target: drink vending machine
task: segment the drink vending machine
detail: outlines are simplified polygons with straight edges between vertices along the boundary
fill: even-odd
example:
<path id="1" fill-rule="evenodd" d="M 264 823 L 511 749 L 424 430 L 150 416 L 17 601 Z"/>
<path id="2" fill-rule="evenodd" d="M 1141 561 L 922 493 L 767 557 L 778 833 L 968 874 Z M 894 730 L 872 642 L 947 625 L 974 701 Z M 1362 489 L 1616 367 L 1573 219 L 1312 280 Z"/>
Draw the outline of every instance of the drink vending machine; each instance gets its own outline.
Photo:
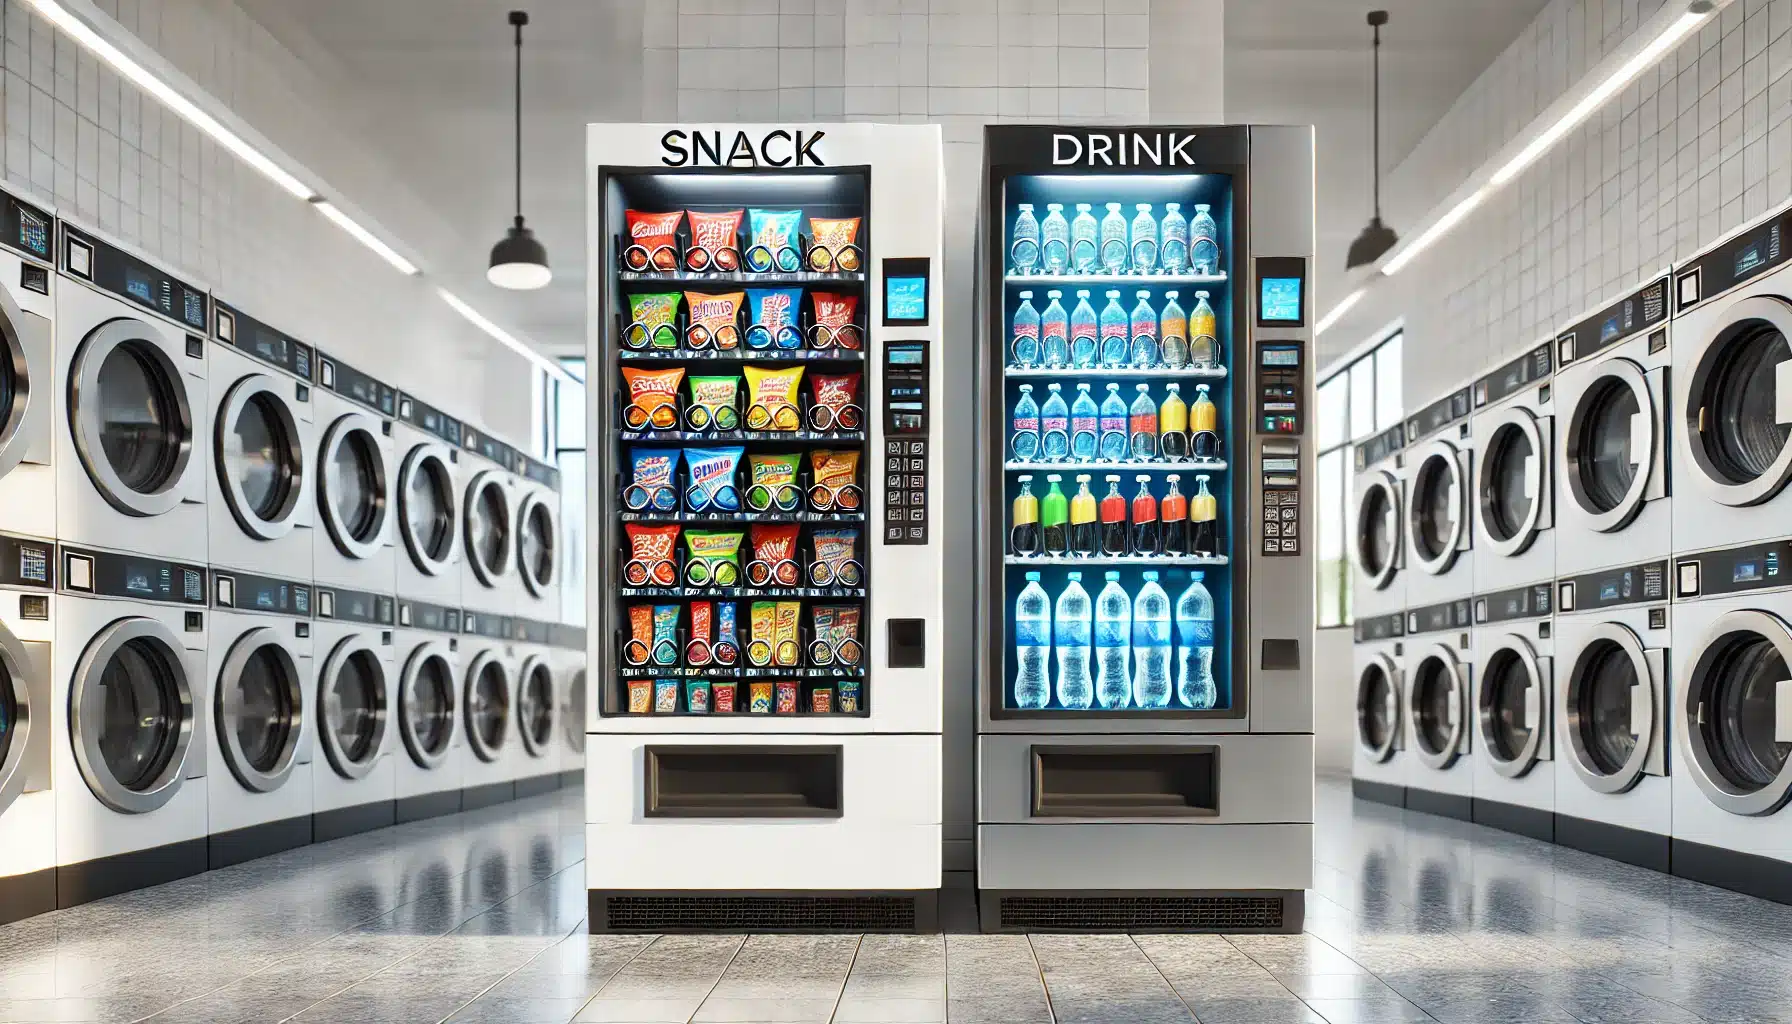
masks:
<path id="1" fill-rule="evenodd" d="M 941 877 L 942 574 L 933 403 L 940 377 L 943 144 L 938 125 L 590 125 L 588 131 L 591 465 L 591 658 L 599 683 L 587 746 L 587 869 L 592 931 L 908 931 L 934 928 Z"/>
<path id="2" fill-rule="evenodd" d="M 977 886 L 984 930 L 1299 931 L 1311 872 L 1314 767 L 1311 676 L 1314 451 L 1310 264 L 1314 249 L 1314 154 L 1311 128 L 1237 126 L 1124 128 L 993 126 L 986 129 L 981 245 L 978 443 L 978 593 Z"/>

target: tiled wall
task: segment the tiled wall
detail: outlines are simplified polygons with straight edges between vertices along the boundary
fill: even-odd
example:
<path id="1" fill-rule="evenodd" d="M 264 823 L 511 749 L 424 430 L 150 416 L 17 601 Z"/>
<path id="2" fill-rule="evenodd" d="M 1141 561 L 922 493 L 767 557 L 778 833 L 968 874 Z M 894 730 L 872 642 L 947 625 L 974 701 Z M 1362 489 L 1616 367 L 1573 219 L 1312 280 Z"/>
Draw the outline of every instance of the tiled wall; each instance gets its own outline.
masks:
<path id="1" fill-rule="evenodd" d="M 404 278 L 303 204 L 289 196 L 77 47 L 21 0 L 3 0 L 3 51 L 4 170 L 7 181 L 57 206 L 60 212 L 176 266 L 239 307 L 374 374 L 524 443 L 529 439 L 529 364 L 481 336 L 440 301 L 429 282 Z M 395 193 L 367 194 L 359 183 L 384 179 L 377 158 L 358 149 L 331 120 L 336 106 L 317 77 L 228 0 L 98 0 L 98 6 L 263 133 L 305 155 L 301 159 L 370 207 L 382 209 Z M 313 154 L 327 155 L 330 166 L 317 166 Z"/>

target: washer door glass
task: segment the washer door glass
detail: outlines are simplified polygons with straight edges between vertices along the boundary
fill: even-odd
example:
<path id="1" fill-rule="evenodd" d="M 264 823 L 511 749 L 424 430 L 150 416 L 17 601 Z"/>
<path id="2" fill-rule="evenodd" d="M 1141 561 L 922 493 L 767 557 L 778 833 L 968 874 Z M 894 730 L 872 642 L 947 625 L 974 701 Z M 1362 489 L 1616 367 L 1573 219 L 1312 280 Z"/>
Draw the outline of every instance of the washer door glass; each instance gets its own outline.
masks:
<path id="1" fill-rule="evenodd" d="M 1489 534 L 1499 541 L 1510 540 L 1519 535 L 1531 513 L 1533 502 L 1532 488 L 1528 479 L 1532 459 L 1536 454 L 1528 436 L 1518 427 L 1508 425 L 1500 428 L 1489 445 L 1483 487 Z"/>
<path id="2" fill-rule="evenodd" d="M 452 488 L 442 464 L 436 458 L 422 458 L 417 461 L 408 477 L 403 495 L 404 515 L 411 535 L 422 549 L 426 558 L 436 562 L 448 556 L 453 540 Z"/>
<path id="3" fill-rule="evenodd" d="M 1752 632 L 1729 633 L 1714 656 L 1700 661 L 1700 676 L 1691 681 L 1707 710 L 1700 726 L 1702 743 L 1718 773 L 1731 785 L 1742 792 L 1754 792 L 1774 784 L 1792 752 L 1792 743 L 1776 741 L 1776 685 L 1789 677 L 1787 662 L 1768 638 Z"/>
<path id="4" fill-rule="evenodd" d="M 1413 496 L 1414 540 L 1425 560 L 1434 560 L 1445 554 L 1454 543 L 1458 518 L 1453 481 L 1454 468 L 1449 459 L 1442 455 L 1432 455 L 1421 466 Z"/>
<path id="5" fill-rule="evenodd" d="M 1411 682 L 1415 712 L 1414 735 L 1426 752 L 1434 755 L 1446 753 L 1453 743 L 1458 721 L 1457 700 L 1452 672 L 1440 657 L 1428 657 L 1422 661 Z"/>
<path id="6" fill-rule="evenodd" d="M 494 751 L 501 747 L 510 716 L 510 698 L 503 669 L 497 662 L 487 661 L 482 667 L 474 682 L 470 696 L 469 719 L 484 749 Z"/>
<path id="7" fill-rule="evenodd" d="M 1386 748 L 1396 726 L 1391 710 L 1395 704 L 1392 683 L 1382 665 L 1373 662 L 1365 668 L 1359 681 L 1358 704 L 1358 721 L 1359 741 L 1366 748 L 1377 752 Z"/>
<path id="8" fill-rule="evenodd" d="M 544 666 L 537 663 L 530 671 L 522 686 L 519 703 L 519 716 L 521 726 L 531 741 L 531 746 L 538 749 L 550 741 L 553 721 L 552 686 L 551 672 Z"/>
<path id="9" fill-rule="evenodd" d="M 1538 724 L 1531 720 L 1531 712 L 1527 710 L 1527 698 L 1533 681 L 1522 659 L 1511 649 L 1503 648 L 1495 651 L 1482 675 L 1483 701 L 1487 716 L 1486 732 L 1493 749 L 1493 756 L 1502 761 L 1513 762 L 1522 757 Z"/>
<path id="10" fill-rule="evenodd" d="M 1610 512 L 1622 504 L 1636 478 L 1639 462 L 1646 454 L 1632 450 L 1634 417 L 1643 414 L 1635 391 L 1625 380 L 1604 376 L 1582 399 L 1583 407 L 1576 447 L 1581 454 L 1576 466 L 1584 501 L 1594 513 Z"/>
<path id="11" fill-rule="evenodd" d="M 370 760 L 377 751 L 384 711 L 384 672 L 373 654 L 365 649 L 351 653 L 343 660 L 326 694 L 323 723 L 331 732 L 335 747 L 351 764 L 362 764 Z"/>
<path id="12" fill-rule="evenodd" d="M 1360 566 L 1365 573 L 1378 578 L 1386 569 L 1392 557 L 1396 539 L 1393 521 L 1395 512 L 1385 486 L 1371 486 L 1364 493 L 1358 512 L 1356 539 Z"/>
<path id="13" fill-rule="evenodd" d="M 4 769 L 11 753 L 18 716 L 18 704 L 15 692 L 15 681 L 4 660 L 0 660 L 0 769 Z"/>
<path id="14" fill-rule="evenodd" d="M 288 505 L 295 481 L 301 470 L 291 459 L 296 446 L 289 432 L 290 413 L 280 407 L 274 395 L 260 392 L 246 402 L 223 438 L 225 446 L 224 462 L 239 484 L 248 507 L 244 511 L 263 521 L 277 517 Z"/>
<path id="15" fill-rule="evenodd" d="M 569 746 L 576 752 L 583 752 L 585 742 L 586 686 L 586 671 L 580 670 L 574 674 L 568 688 L 566 712 L 563 718 L 565 735 Z"/>
<path id="16" fill-rule="evenodd" d="M 119 785 L 136 793 L 153 788 L 177 754 L 184 714 L 180 688 L 180 671 L 171 662 L 168 652 L 155 640 L 140 638 L 127 641 L 111 657 L 97 681 L 104 692 L 98 746 L 104 768 Z"/>
<path id="17" fill-rule="evenodd" d="M 427 755 L 441 755 L 451 740 L 453 724 L 453 678 L 443 658 L 433 656 L 426 659 L 416 671 L 407 705 L 412 735 Z"/>
<path id="18" fill-rule="evenodd" d="M 0 335 L 0 442 L 4 442 L 15 427 L 24 410 L 19 400 L 23 396 L 21 388 L 20 371 L 15 362 L 22 364 L 24 353 L 13 350 L 9 329 L 4 335 Z M 15 402 L 22 407 L 15 408 Z"/>
<path id="19" fill-rule="evenodd" d="M 170 379 L 161 361 L 148 351 L 149 341 L 127 341 L 114 346 L 105 356 L 97 375 L 97 402 L 100 420 L 100 447 L 107 462 L 125 487 L 140 493 L 158 492 L 170 484 L 182 461 L 183 447 L 189 442 L 177 390 L 183 383 Z"/>
<path id="20" fill-rule="evenodd" d="M 361 543 L 371 542 L 378 535 L 382 510 L 380 455 L 372 440 L 363 430 L 352 430 L 343 438 L 326 470 L 330 499 L 343 526 L 354 540 Z"/>
<path id="21" fill-rule="evenodd" d="M 1624 769 L 1634 753 L 1640 738 L 1632 728 L 1632 700 L 1639 681 L 1633 660 L 1623 648 L 1607 639 L 1588 646 L 1580 658 L 1575 682 L 1575 707 L 1580 743 L 1590 767 L 1602 775 L 1615 775 Z"/>
<path id="22" fill-rule="evenodd" d="M 1701 446 L 1708 466 L 1722 482 L 1734 485 L 1751 482 L 1769 471 L 1792 433 L 1792 425 L 1779 422 L 1776 405 L 1776 367 L 1792 357 L 1792 349 L 1779 329 L 1763 320 L 1749 319 L 1730 326 L 1706 354 L 1703 392 L 1691 397 L 1705 412 L 1705 430 L 1696 433 L 1694 443 Z"/>
<path id="23" fill-rule="evenodd" d="M 492 574 L 501 574 L 508 545 L 508 508 L 502 486 L 495 481 L 489 479 L 481 485 L 469 510 L 468 533 L 473 556 Z"/>
<path id="24" fill-rule="evenodd" d="M 262 774 L 272 773 L 277 769 L 295 728 L 297 711 L 292 702 L 293 680 L 288 678 L 285 663 L 272 645 L 263 645 L 252 654 L 232 684 L 236 688 L 239 708 L 234 726 L 235 735 L 249 767 Z"/>
<path id="25" fill-rule="evenodd" d="M 520 564 L 531 581 L 546 583 L 552 579 L 554 564 L 554 526 L 552 517 L 547 508 L 539 503 L 531 503 L 525 520 L 521 525 L 519 557 Z"/>

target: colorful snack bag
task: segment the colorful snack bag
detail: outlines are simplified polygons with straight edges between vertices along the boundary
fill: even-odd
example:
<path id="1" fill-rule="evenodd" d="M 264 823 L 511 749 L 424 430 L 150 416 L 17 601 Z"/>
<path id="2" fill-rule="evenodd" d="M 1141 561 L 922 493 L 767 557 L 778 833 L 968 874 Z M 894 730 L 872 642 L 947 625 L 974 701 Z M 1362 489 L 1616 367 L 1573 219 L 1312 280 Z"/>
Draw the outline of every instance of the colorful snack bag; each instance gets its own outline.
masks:
<path id="1" fill-rule="evenodd" d="M 773 682 L 753 682 L 749 684 L 749 699 L 748 712 L 755 714 L 770 714 L 773 706 Z"/>
<path id="2" fill-rule="evenodd" d="M 716 586 L 729 587 L 738 585 L 740 578 L 739 551 L 744 534 L 738 532 L 697 530 L 693 529 L 684 533 L 688 556 L 685 569 L 685 582 L 692 587 Z"/>
<path id="3" fill-rule="evenodd" d="M 739 315 L 744 299 L 744 292 L 713 294 L 687 291 L 684 296 L 688 307 L 689 317 L 684 339 L 688 347 L 695 350 L 709 349 L 732 350 L 740 347 Z"/>
<path id="4" fill-rule="evenodd" d="M 827 219 L 810 217 L 811 234 L 808 261 L 809 268 L 816 272 L 842 271 L 850 273 L 862 268 L 862 252 L 856 244 L 860 218 Z"/>
<path id="5" fill-rule="evenodd" d="M 813 586 L 859 587 L 863 581 L 863 565 L 854 557 L 859 536 L 858 529 L 838 529 L 834 530 L 815 530 L 811 536 L 813 552 L 809 575 Z"/>
<path id="6" fill-rule="evenodd" d="M 654 713 L 674 713 L 678 711 L 679 682 L 675 679 L 660 679 L 654 681 Z"/>
<path id="7" fill-rule="evenodd" d="M 631 321 L 624 329 L 622 341 L 626 348 L 637 351 L 649 348 L 668 350 L 676 349 L 678 342 L 676 320 L 680 297 L 679 293 L 654 293 L 650 294 L 631 294 L 628 298 Z"/>
<path id="8" fill-rule="evenodd" d="M 740 378 L 735 376 L 692 376 L 689 382 L 690 402 L 686 409 L 685 420 L 687 428 L 693 431 L 739 429 L 738 401 Z"/>
<path id="9" fill-rule="evenodd" d="M 736 683 L 715 681 L 711 686 L 713 708 L 716 713 L 734 713 L 736 709 Z"/>
<path id="10" fill-rule="evenodd" d="M 711 690 L 711 685 L 708 680 L 692 679 L 686 681 L 686 707 L 688 712 L 694 714 L 706 714 L 710 712 Z"/>
<path id="11" fill-rule="evenodd" d="M 858 299 L 857 295 L 811 292 L 813 318 L 809 333 L 810 347 L 817 349 L 837 348 L 854 350 L 863 349 L 863 335 L 856 321 Z"/>
<path id="12" fill-rule="evenodd" d="M 811 713 L 827 714 L 832 712 L 832 688 L 826 687 L 818 687 L 811 692 Z"/>
<path id="13" fill-rule="evenodd" d="M 749 455 L 749 477 L 746 498 L 749 509 L 760 512 L 774 510 L 785 512 L 794 512 L 800 503 L 801 491 L 797 481 L 803 454 L 795 453 L 771 455 Z"/>
<path id="14" fill-rule="evenodd" d="M 773 370 L 749 365 L 743 368 L 749 390 L 749 405 L 746 418 L 746 428 L 753 430 L 795 431 L 802 425 L 797 403 L 799 387 L 804 368 L 799 366 Z"/>
<path id="15" fill-rule="evenodd" d="M 774 615 L 774 641 L 773 660 L 776 665 L 783 667 L 792 667 L 799 664 L 801 652 L 799 640 L 801 603 L 796 601 L 782 601 L 776 603 Z"/>
<path id="16" fill-rule="evenodd" d="M 835 375 L 815 374 L 810 379 L 813 400 L 809 410 L 809 429 L 819 432 L 838 430 L 853 431 L 863 426 L 863 411 L 857 400 L 862 374 L 855 372 Z"/>
<path id="17" fill-rule="evenodd" d="M 626 508 L 634 512 L 652 511 L 669 512 L 677 508 L 677 494 L 673 478 L 682 453 L 676 449 L 637 448 L 630 448 L 631 479 L 622 496 Z"/>
<path id="18" fill-rule="evenodd" d="M 630 547 L 630 558 L 623 568 L 623 581 L 628 587 L 669 586 L 675 585 L 677 572 L 674 560 L 678 536 L 681 528 L 677 525 L 648 525 L 628 522 L 624 528 Z"/>
<path id="19" fill-rule="evenodd" d="M 834 652 L 841 664 L 857 667 L 863 661 L 863 650 L 859 635 L 861 609 L 856 606 L 842 606 L 836 610 L 832 636 Z"/>
<path id="20" fill-rule="evenodd" d="M 784 289 L 748 289 L 746 293 L 749 309 L 749 321 L 745 336 L 747 348 L 759 350 L 770 349 L 793 350 L 802 348 L 802 333 L 797 319 L 802 292 L 800 288 Z"/>
<path id="21" fill-rule="evenodd" d="M 676 427 L 678 421 L 677 394 L 684 375 L 682 368 L 648 369 L 624 366 L 621 371 L 627 384 L 630 403 L 624 410 L 623 422 L 628 429 L 638 431 L 649 429 L 667 430 Z"/>
<path id="22" fill-rule="evenodd" d="M 773 646 L 777 608 L 777 602 L 760 601 L 750 604 L 750 626 L 749 641 L 746 650 L 748 664 L 755 667 L 765 667 L 772 663 L 774 650 Z"/>
<path id="23" fill-rule="evenodd" d="M 799 524 L 759 524 L 750 526 L 750 542 L 752 558 L 746 569 L 748 584 L 757 587 L 773 586 L 793 587 L 799 584 L 799 570 L 796 560 Z"/>
<path id="24" fill-rule="evenodd" d="M 778 680 L 775 689 L 776 695 L 775 702 L 776 714 L 796 714 L 798 709 L 798 683 L 794 680 Z"/>
<path id="25" fill-rule="evenodd" d="M 653 703 L 653 683 L 649 680 L 639 679 L 629 681 L 628 688 L 629 697 L 628 704 L 628 713 L 633 714 L 647 714 L 652 711 Z"/>
<path id="26" fill-rule="evenodd" d="M 855 512 L 863 507 L 863 493 L 856 481 L 859 452 L 855 450 L 840 451 L 817 449 L 810 452 L 813 480 L 809 492 L 811 509 L 820 512 Z"/>
<path id="27" fill-rule="evenodd" d="M 812 609 L 812 637 L 810 648 L 810 665 L 819 667 L 833 664 L 835 660 L 833 638 L 837 609 L 832 607 L 816 605 Z"/>
<path id="28" fill-rule="evenodd" d="M 678 659 L 677 632 L 682 610 L 680 605 L 673 604 L 653 606 L 652 633 L 653 662 L 658 665 L 675 665 Z"/>
<path id="29" fill-rule="evenodd" d="M 713 647 L 713 659 L 718 665 L 731 666 L 738 662 L 739 652 L 736 618 L 737 603 L 730 601 L 716 603 L 716 629 Z"/>
<path id="30" fill-rule="evenodd" d="M 861 711 L 860 703 L 861 683 L 857 680 L 840 680 L 838 684 L 838 709 L 840 713 L 857 714 Z"/>
<path id="31" fill-rule="evenodd" d="M 738 209 L 717 213 L 690 210 L 685 212 L 690 225 L 691 245 L 685 256 L 685 265 L 690 270 L 732 272 L 739 268 L 740 256 L 738 245 L 738 233 L 744 210 Z"/>
<path id="32" fill-rule="evenodd" d="M 745 450 L 741 446 L 709 449 L 685 449 L 684 455 L 688 478 L 685 505 L 690 512 L 720 511 L 731 512 L 740 510 L 740 498 L 736 483 L 738 467 Z"/>
<path id="33" fill-rule="evenodd" d="M 646 604 L 628 605 L 630 637 L 623 646 L 623 657 L 626 664 L 639 667 L 648 664 L 651 658 L 654 635 L 653 606 Z"/>
<path id="34" fill-rule="evenodd" d="M 690 635 L 686 643 L 686 664 L 692 666 L 705 666 L 713 661 L 713 604 L 707 601 L 692 601 L 690 605 L 691 622 Z"/>
<path id="35" fill-rule="evenodd" d="M 785 210 L 749 209 L 747 213 L 749 222 L 750 245 L 743 257 L 748 271 L 759 273 L 775 270 L 787 273 L 798 271 L 801 267 L 798 235 L 802 218 L 802 210 Z"/>
<path id="36" fill-rule="evenodd" d="M 684 214 L 683 210 L 661 213 L 647 213 L 628 209 L 625 213 L 628 235 L 623 253 L 623 263 L 630 271 L 641 272 L 651 269 L 662 271 L 676 270 L 678 265 L 676 237 Z"/>

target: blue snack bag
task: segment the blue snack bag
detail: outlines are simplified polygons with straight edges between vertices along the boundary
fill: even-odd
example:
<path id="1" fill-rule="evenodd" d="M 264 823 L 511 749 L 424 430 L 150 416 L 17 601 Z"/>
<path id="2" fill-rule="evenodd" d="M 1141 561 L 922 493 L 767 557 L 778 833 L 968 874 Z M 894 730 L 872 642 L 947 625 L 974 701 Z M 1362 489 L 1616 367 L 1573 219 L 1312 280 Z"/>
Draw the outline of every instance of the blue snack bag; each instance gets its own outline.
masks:
<path id="1" fill-rule="evenodd" d="M 740 498 L 736 480 L 739 463 L 744 454 L 744 446 L 707 449 L 685 449 L 684 454 L 689 480 L 686 496 L 686 508 L 692 512 L 716 511 L 731 512 L 740 510 Z"/>
<path id="2" fill-rule="evenodd" d="M 775 270 L 788 273 L 797 271 L 802 267 L 798 235 L 803 214 L 801 210 L 772 210 L 748 209 L 750 242 L 744 257 L 747 270 L 761 273 Z"/>
<path id="3" fill-rule="evenodd" d="M 798 288 L 779 288 L 775 289 L 747 289 L 750 322 L 745 335 L 747 346 L 753 349 L 775 348 L 786 350 L 801 349 L 804 339 L 797 319 L 803 291 Z"/>
<path id="4" fill-rule="evenodd" d="M 623 495 L 625 508 L 637 512 L 645 511 L 668 512 L 674 510 L 678 504 L 674 478 L 682 453 L 677 449 L 635 447 L 630 449 L 631 480 Z"/>

